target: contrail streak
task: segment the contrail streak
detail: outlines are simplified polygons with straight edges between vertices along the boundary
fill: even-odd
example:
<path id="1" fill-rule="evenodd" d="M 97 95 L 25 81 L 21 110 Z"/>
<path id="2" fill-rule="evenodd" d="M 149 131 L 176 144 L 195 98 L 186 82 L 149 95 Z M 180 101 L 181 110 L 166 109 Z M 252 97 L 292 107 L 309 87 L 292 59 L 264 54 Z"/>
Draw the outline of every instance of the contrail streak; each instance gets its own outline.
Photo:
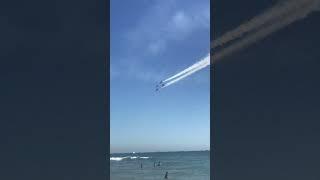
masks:
<path id="1" fill-rule="evenodd" d="M 259 29 L 262 26 L 269 22 L 273 22 L 278 20 L 289 12 L 298 9 L 307 4 L 312 4 L 316 1 L 314 0 L 289 0 L 285 1 L 281 1 L 274 6 L 267 10 L 263 13 L 257 16 L 256 16 L 247 22 L 242 24 L 233 30 L 230 31 L 224 34 L 223 35 L 222 37 L 215 40 L 211 43 L 211 47 L 214 48 L 221 46 L 231 41 L 241 37 L 246 33 Z"/>
<path id="2" fill-rule="evenodd" d="M 198 67 L 205 63 L 206 63 L 206 61 L 208 60 L 204 59 L 202 60 L 201 60 L 187 68 L 180 72 L 162 81 L 162 83 L 164 83 L 176 78 L 188 72 L 189 71 L 193 70 L 193 69 Z"/>
<path id="3" fill-rule="evenodd" d="M 285 1 L 282 1 L 262 14 L 255 17 L 247 22 L 242 24 L 235 29 L 226 33 L 220 38 L 211 43 L 211 48 L 215 48 L 224 45 L 229 42 L 237 39 L 242 38 L 234 43 L 227 47 L 213 54 L 212 62 L 210 64 L 210 59 L 209 55 L 202 60 L 189 67 L 164 81 L 162 88 L 166 87 L 194 73 L 211 64 L 215 63 L 225 57 L 231 55 L 235 52 L 240 50 L 258 41 L 296 21 L 305 18 L 309 14 L 314 11 L 320 9 L 320 0 L 289 0 Z"/>
<path id="4" fill-rule="evenodd" d="M 160 88 L 164 88 L 177 82 L 196 72 L 204 68 L 209 65 L 210 65 L 210 56 L 208 55 L 205 60 L 206 60 L 206 62 L 200 66 L 195 68 L 192 70 L 177 78 L 167 83 L 164 83 L 166 84 L 162 87 Z"/>

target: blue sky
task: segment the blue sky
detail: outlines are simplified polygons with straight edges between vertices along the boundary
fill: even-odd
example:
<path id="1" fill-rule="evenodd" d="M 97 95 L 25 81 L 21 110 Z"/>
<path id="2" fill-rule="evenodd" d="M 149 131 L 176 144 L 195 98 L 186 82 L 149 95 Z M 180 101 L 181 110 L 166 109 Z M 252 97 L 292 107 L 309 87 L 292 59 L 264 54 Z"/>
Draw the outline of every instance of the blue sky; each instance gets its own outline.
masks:
<path id="1" fill-rule="evenodd" d="M 209 0 L 142 0 L 138 1 L 124 0 L 111 0 L 111 63 L 111 92 L 110 113 L 111 121 L 110 136 L 111 152 L 140 152 L 163 151 L 196 150 L 209 149 L 210 143 L 210 106 L 209 71 L 208 67 L 156 93 L 155 86 L 158 82 L 191 65 L 205 56 L 209 51 L 210 11 Z"/>

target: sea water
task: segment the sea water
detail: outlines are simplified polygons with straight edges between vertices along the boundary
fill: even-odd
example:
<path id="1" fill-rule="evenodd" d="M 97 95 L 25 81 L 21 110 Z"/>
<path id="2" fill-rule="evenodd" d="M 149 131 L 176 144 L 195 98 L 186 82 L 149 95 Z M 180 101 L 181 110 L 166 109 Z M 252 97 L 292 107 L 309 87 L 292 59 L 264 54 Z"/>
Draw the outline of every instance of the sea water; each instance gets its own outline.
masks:
<path id="1" fill-rule="evenodd" d="M 164 179 L 166 172 L 168 172 L 168 179 L 175 180 L 210 180 L 210 151 L 190 151 L 188 152 L 164 152 L 142 153 L 119 153 L 110 155 L 110 180 L 157 180 Z"/>

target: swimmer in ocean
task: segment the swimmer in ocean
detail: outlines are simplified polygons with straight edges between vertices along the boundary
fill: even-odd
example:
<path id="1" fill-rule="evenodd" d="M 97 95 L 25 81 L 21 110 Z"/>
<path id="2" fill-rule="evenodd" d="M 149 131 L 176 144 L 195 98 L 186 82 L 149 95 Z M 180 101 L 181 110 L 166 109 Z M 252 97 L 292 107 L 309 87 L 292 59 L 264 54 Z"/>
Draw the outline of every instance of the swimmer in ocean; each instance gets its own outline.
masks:
<path id="1" fill-rule="evenodd" d="M 168 173 L 167 171 L 164 177 L 164 179 L 168 179 Z"/>

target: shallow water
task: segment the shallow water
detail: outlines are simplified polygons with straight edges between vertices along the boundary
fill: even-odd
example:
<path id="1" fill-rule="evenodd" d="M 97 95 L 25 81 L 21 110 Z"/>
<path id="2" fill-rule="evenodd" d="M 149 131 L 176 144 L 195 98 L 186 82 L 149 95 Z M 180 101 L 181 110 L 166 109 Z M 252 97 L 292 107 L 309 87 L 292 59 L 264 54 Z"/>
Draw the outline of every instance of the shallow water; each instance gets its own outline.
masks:
<path id="1" fill-rule="evenodd" d="M 160 152 L 152 153 L 118 154 L 110 154 L 110 180 L 157 180 L 164 179 L 165 173 L 168 172 L 168 179 L 177 180 L 210 180 L 210 151 L 194 151 L 190 152 Z M 160 166 L 157 165 L 160 160 Z M 153 166 L 156 161 L 156 167 Z"/>

